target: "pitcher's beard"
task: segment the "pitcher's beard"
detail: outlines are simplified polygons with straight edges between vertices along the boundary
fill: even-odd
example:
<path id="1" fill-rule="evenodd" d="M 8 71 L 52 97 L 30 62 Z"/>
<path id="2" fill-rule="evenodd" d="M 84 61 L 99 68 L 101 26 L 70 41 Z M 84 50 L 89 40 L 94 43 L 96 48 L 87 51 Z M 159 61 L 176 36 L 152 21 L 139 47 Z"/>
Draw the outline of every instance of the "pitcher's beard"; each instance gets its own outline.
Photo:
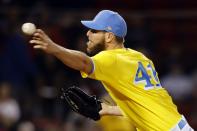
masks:
<path id="1" fill-rule="evenodd" d="M 87 53 L 91 56 L 93 56 L 104 50 L 105 50 L 105 46 L 104 42 L 101 42 L 97 44 L 89 50 L 87 50 Z"/>

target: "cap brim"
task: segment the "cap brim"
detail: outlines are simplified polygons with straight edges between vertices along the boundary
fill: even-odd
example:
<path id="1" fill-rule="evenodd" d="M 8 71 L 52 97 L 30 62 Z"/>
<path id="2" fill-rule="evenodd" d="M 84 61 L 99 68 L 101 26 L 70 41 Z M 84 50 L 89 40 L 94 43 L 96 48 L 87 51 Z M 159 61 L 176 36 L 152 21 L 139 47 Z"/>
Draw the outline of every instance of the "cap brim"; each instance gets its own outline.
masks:
<path id="1" fill-rule="evenodd" d="M 86 27 L 90 29 L 101 30 L 103 30 L 100 26 L 93 21 L 81 21 L 82 24 Z"/>

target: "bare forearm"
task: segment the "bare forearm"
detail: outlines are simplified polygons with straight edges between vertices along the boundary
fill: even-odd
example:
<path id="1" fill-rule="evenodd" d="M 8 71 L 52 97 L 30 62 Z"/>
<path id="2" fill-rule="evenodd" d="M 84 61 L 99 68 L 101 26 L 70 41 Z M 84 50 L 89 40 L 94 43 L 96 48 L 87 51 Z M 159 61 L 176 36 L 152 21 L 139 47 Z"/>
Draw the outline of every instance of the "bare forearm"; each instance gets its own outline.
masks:
<path id="1" fill-rule="evenodd" d="M 87 73 L 91 72 L 89 70 L 91 69 L 88 69 L 88 65 L 91 65 L 91 60 L 87 55 L 82 52 L 74 50 L 67 49 L 58 45 L 56 45 L 57 47 L 57 51 L 54 53 L 53 54 L 66 65 L 76 70 L 83 71 Z"/>
<path id="2" fill-rule="evenodd" d="M 122 113 L 119 107 L 117 106 L 110 106 L 109 109 L 111 111 L 108 112 L 110 116 L 111 115 L 122 116 Z"/>
<path id="3" fill-rule="evenodd" d="M 101 116 L 108 115 L 122 116 L 123 115 L 120 108 L 117 106 L 111 106 L 104 103 L 101 103 L 102 107 L 102 109 L 99 113 Z"/>
<path id="4" fill-rule="evenodd" d="M 32 46 L 36 49 L 40 49 L 50 54 L 52 54 L 62 61 L 64 64 L 74 69 L 88 73 L 90 73 L 92 69 L 93 68 L 91 59 L 88 56 L 81 52 L 68 49 L 65 48 L 55 43 L 47 36 L 43 30 L 39 29 L 37 29 L 35 33 L 33 35 L 32 40 L 30 40 L 30 43 L 34 45 Z"/>

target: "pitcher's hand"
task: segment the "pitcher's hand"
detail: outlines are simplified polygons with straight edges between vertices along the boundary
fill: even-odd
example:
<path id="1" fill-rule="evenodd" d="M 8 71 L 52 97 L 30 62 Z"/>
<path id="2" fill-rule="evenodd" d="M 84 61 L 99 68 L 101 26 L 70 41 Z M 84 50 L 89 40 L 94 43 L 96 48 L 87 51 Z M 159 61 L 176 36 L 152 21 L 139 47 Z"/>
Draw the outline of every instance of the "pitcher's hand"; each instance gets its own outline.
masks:
<path id="1" fill-rule="evenodd" d="M 33 48 L 36 49 L 40 49 L 48 53 L 52 54 L 56 52 L 57 52 L 58 48 L 58 45 L 52 41 L 49 37 L 44 31 L 40 29 L 36 29 L 36 30 L 32 37 L 32 40 L 28 41 L 32 44 L 33 44 Z"/>

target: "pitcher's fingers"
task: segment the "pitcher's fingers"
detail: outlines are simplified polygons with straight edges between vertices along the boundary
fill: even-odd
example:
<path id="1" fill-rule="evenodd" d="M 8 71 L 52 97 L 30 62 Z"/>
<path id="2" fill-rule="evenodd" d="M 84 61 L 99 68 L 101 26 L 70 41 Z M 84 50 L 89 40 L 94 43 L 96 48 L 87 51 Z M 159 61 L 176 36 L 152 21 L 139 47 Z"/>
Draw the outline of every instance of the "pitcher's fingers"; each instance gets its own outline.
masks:
<path id="1" fill-rule="evenodd" d="M 37 37 L 33 36 L 32 39 L 35 40 L 43 40 L 39 37 Z"/>
<path id="2" fill-rule="evenodd" d="M 42 39 L 43 38 L 43 34 L 42 34 L 38 32 L 37 32 L 33 34 L 33 37 L 38 37 Z"/>
<path id="3" fill-rule="evenodd" d="M 36 49 L 40 49 L 45 50 L 47 48 L 45 46 L 39 45 L 34 45 L 33 48 Z"/>
<path id="4" fill-rule="evenodd" d="M 36 29 L 38 30 L 33 34 L 33 36 L 38 37 L 39 37 L 43 40 L 48 39 L 48 38 L 47 34 L 43 33 L 45 32 L 40 29 Z"/>
<path id="5" fill-rule="evenodd" d="M 46 46 L 47 44 L 39 40 L 30 40 L 30 42 L 28 43 L 34 44 Z"/>
<path id="6" fill-rule="evenodd" d="M 41 29 L 37 29 L 36 32 L 43 34 L 45 34 L 43 30 Z"/>

